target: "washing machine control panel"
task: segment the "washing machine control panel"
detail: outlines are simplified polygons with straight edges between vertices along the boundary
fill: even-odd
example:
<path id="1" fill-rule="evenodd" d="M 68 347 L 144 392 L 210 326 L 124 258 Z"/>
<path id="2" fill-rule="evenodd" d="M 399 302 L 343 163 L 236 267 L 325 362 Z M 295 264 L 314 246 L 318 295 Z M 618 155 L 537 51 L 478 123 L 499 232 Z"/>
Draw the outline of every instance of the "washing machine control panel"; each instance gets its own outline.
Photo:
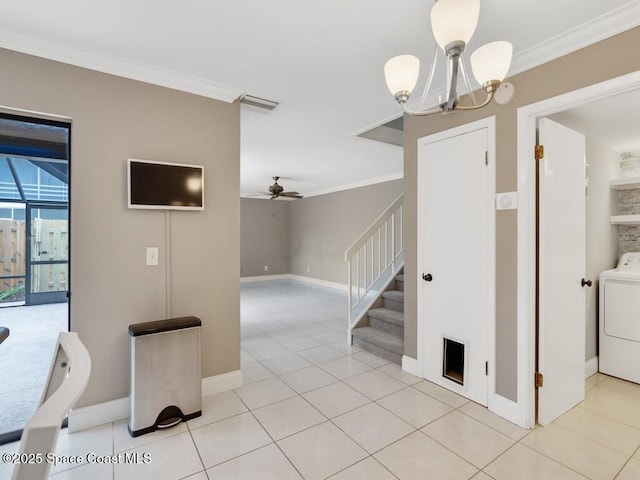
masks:
<path id="1" fill-rule="evenodd" d="M 623 270 L 640 271 L 640 252 L 629 252 L 622 255 L 619 260 L 617 267 L 619 270 Z"/>

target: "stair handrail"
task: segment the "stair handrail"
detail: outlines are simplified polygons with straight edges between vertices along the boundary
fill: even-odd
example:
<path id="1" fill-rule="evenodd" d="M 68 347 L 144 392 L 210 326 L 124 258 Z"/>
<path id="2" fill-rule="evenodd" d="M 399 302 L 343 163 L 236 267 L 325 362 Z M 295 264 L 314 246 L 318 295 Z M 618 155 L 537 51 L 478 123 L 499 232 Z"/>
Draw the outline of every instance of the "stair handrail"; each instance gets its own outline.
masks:
<path id="1" fill-rule="evenodd" d="M 398 264 L 403 256 L 403 210 L 404 194 L 400 194 L 379 216 L 352 244 L 345 252 L 345 259 L 347 263 L 349 318 L 348 339 L 351 344 L 351 331 L 360 318 L 354 313 L 381 279 L 398 269 Z M 354 286 L 353 271 L 354 261 L 356 269 L 355 282 Z M 360 264 L 361 251 L 364 258 L 364 266 Z M 371 254 L 369 254 L 369 245 L 371 245 Z M 377 253 L 377 265 L 374 256 Z M 369 263 L 369 255 L 371 255 L 371 260 Z M 361 269 L 363 274 L 361 279 Z M 382 251 L 384 247 L 384 255 Z"/>
<path id="2" fill-rule="evenodd" d="M 396 198 L 374 222 L 360 235 L 345 252 L 345 261 L 349 261 L 359 249 L 363 246 L 365 242 L 369 240 L 378 230 L 391 216 L 399 207 L 403 206 L 404 194 L 402 194 L 397 198 Z"/>

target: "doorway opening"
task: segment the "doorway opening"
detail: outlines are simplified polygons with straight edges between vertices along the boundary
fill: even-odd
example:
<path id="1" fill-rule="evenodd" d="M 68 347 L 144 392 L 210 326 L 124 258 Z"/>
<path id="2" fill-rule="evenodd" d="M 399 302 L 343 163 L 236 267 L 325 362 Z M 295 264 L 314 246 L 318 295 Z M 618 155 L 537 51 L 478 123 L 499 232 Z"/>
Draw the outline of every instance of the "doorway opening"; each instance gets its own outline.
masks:
<path id="1" fill-rule="evenodd" d="M 61 121 L 0 113 L 0 326 L 9 328 L 9 336 L 0 347 L 0 364 L 4 365 L 3 390 L 0 394 L 0 444 L 18 439 L 24 425 L 34 412 L 39 402 L 58 334 L 69 329 L 69 195 L 70 123 Z"/>
<path id="2" fill-rule="evenodd" d="M 595 347 L 596 331 L 587 334 L 586 356 L 583 348 L 581 357 L 569 358 L 564 349 L 549 352 L 546 358 L 536 357 L 535 328 L 536 311 L 538 304 L 536 294 L 536 269 L 538 258 L 535 239 L 537 210 L 535 205 L 536 193 L 535 163 L 532 159 L 536 143 L 536 128 L 541 119 L 548 117 L 567 125 L 566 118 L 562 120 L 561 115 L 575 113 L 582 107 L 595 106 L 597 102 L 610 106 L 619 98 L 640 90 L 640 71 L 629 74 L 558 96 L 518 109 L 518 311 L 518 343 L 526 348 L 518 348 L 518 398 L 523 398 L 520 425 L 531 428 L 535 425 L 536 388 L 532 378 L 540 378 L 537 373 L 542 373 L 543 387 L 539 390 L 555 390 L 554 401 L 565 402 L 564 386 L 556 388 L 549 384 L 546 373 L 562 371 L 569 362 L 577 366 L 576 375 L 580 375 L 583 383 L 586 371 L 597 371 L 597 362 L 590 362 L 590 346 Z M 591 271 L 583 265 L 583 271 L 578 273 L 574 287 L 591 293 L 591 301 L 596 302 L 597 289 L 584 287 L 595 283 L 599 270 Z M 546 348 L 545 329 L 545 320 L 541 318 L 540 353 Z M 619 115 L 621 111 L 612 108 L 615 116 Z M 582 318 L 582 336 L 586 319 Z M 540 361 L 540 372 L 536 368 L 536 361 Z M 587 173 L 592 167 L 587 159 Z M 587 188 L 587 198 L 591 186 L 590 182 Z M 572 124 L 573 128 L 588 133 Z M 637 116 L 635 121 L 629 124 L 637 124 Z M 610 217 L 604 221 L 611 223 Z M 570 408 L 570 400 L 565 407 Z M 613 122 L 607 127 L 613 127 Z"/>

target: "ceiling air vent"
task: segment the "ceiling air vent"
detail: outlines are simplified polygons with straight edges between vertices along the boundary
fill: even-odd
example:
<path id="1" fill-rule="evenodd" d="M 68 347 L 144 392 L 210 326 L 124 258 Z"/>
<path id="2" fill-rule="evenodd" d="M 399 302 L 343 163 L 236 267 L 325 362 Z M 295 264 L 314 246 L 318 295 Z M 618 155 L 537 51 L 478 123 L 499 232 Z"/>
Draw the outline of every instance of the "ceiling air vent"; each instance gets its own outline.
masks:
<path id="1" fill-rule="evenodd" d="M 360 134 L 358 136 L 369 139 L 399 146 L 403 146 L 403 116 L 402 116 Z"/>
<path id="2" fill-rule="evenodd" d="M 278 106 L 278 102 L 257 97 L 249 95 L 243 95 L 240 100 L 242 104 L 247 106 L 252 107 L 263 110 L 271 111 Z"/>

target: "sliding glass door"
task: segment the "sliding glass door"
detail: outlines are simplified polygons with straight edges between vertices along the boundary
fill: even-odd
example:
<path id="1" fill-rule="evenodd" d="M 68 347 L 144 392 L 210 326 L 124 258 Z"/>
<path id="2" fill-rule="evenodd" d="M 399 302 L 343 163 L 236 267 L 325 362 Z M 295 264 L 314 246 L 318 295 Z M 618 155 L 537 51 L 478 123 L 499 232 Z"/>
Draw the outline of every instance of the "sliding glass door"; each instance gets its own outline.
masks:
<path id="1" fill-rule="evenodd" d="M 7 327 L 11 331 L 0 347 L 0 444 L 19 440 L 22 429 L 38 407 L 59 333 L 69 329 L 69 199 L 70 123 L 30 118 L 0 113 L 0 308 L 0 327 Z"/>

